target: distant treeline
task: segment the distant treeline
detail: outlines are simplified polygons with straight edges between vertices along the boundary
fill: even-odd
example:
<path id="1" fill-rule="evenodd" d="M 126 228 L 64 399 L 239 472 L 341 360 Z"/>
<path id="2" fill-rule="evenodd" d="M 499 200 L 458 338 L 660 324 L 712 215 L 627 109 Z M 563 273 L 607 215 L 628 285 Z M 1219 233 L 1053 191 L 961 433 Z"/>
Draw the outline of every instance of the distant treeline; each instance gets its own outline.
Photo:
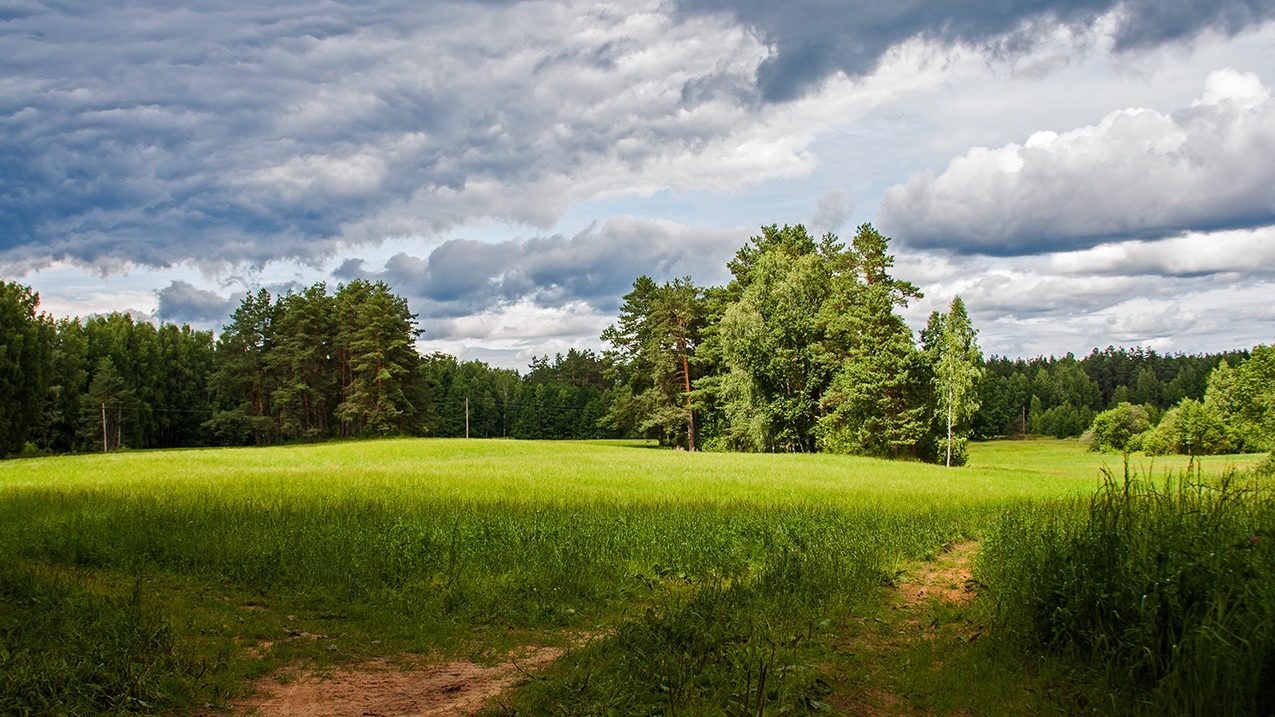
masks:
<path id="1" fill-rule="evenodd" d="M 1062 438 L 1079 436 L 1090 427 L 1097 414 L 1123 403 L 1141 405 L 1161 414 L 1186 399 L 1203 400 L 1211 372 L 1224 360 L 1234 366 L 1250 358 L 1248 349 L 1214 354 L 1161 354 L 1146 348 L 1123 349 L 1109 346 L 1078 359 L 1071 354 L 1058 358 L 1012 359 L 994 356 L 986 361 L 986 373 L 980 387 L 981 407 L 974 424 L 975 437 L 990 438 L 1009 435 L 1044 435 Z"/>
<path id="2" fill-rule="evenodd" d="M 1099 413 L 1125 402 L 1162 412 L 1186 399 L 1203 400 L 1211 372 L 1224 360 L 1235 366 L 1249 358 L 1247 350 L 1211 355 L 1162 355 L 1147 349 L 1097 349 L 1083 358 L 983 359 L 959 297 L 915 338 L 896 311 L 921 291 L 888 275 L 887 239 L 865 224 L 848 248 L 830 234 L 816 241 L 801 227 L 766 227 L 729 264 L 735 278 L 727 287 L 695 287 L 688 277 L 661 285 L 639 276 L 617 320 L 602 336 L 610 348 L 602 353 L 586 350 L 536 358 L 524 373 L 438 353 L 422 356 L 414 346 L 420 330 L 406 302 L 382 282 L 352 281 L 330 292 L 325 283 L 275 296 L 264 290 L 247 294 L 220 333 L 135 321 L 127 314 L 56 320 L 38 311 L 38 296 L 30 287 L 0 281 L 0 455 L 224 445 L 259 445 L 381 435 L 563 439 L 646 437 L 689 448 L 785 451 L 821 450 L 961 462 L 966 439 L 1021 434 L 1080 436 Z"/>
<path id="3" fill-rule="evenodd" d="M 597 425 L 606 410 L 602 360 L 590 352 L 570 352 L 553 360 L 537 359 L 525 374 L 440 354 L 420 355 L 415 348 L 416 322 L 406 303 L 381 282 L 352 281 L 331 294 L 323 284 L 273 297 L 265 290 L 247 295 L 219 335 L 167 323 L 157 326 L 117 313 L 85 319 L 54 319 L 37 311 L 38 295 L 23 285 L 0 282 L 0 455 L 228 445 L 258 445 L 380 435 L 507 437 L 560 439 L 614 437 L 616 432 Z"/>

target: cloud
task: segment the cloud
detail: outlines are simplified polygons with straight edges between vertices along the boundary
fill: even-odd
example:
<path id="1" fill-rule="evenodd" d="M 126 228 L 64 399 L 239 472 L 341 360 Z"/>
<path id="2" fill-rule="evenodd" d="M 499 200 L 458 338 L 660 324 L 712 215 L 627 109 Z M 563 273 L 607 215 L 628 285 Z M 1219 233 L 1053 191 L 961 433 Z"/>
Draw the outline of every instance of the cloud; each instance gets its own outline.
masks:
<path id="1" fill-rule="evenodd" d="M 238 299 L 224 297 L 212 291 L 200 289 L 188 282 L 180 280 L 174 280 L 166 287 L 157 291 L 158 307 L 156 314 L 160 320 L 172 323 L 200 325 L 219 324 L 225 322 L 238 304 Z"/>
<path id="2" fill-rule="evenodd" d="M 1223 275 L 1275 276 L 1275 228 L 1191 234 L 1158 241 L 1137 240 L 1104 244 L 1080 251 L 1052 254 L 1047 257 L 1049 271 L 1060 274 L 1129 275 L 1177 276 L 1181 277 Z"/>
<path id="3" fill-rule="evenodd" d="M 493 243 L 464 239 L 446 240 L 423 258 L 400 252 L 389 259 L 382 270 L 369 270 L 363 262 L 346 262 L 334 273 L 339 280 L 359 277 L 383 280 L 410 298 L 424 317 L 451 319 L 479 314 L 524 301 L 546 309 L 582 304 L 604 313 L 613 313 L 637 277 L 646 273 L 659 281 L 692 274 L 702 284 L 720 283 L 725 277 L 725 262 L 748 238 L 739 230 L 681 226 L 673 223 L 618 217 L 569 237 L 557 235 Z"/>
<path id="4" fill-rule="evenodd" d="M 1080 354 L 1109 345 L 1150 347 L 1163 352 L 1213 352 L 1249 348 L 1256 342 L 1271 342 L 1271 321 L 1275 316 L 1268 297 L 1275 287 L 1270 278 L 1228 275 L 1054 275 L 1048 259 L 993 259 L 989 265 L 927 286 L 925 299 L 907 310 L 906 317 L 914 329 L 923 326 L 929 311 L 944 310 L 953 295 L 964 298 L 985 353 L 1012 356 Z"/>
<path id="5" fill-rule="evenodd" d="M 815 215 L 811 218 L 811 226 L 818 233 L 830 232 L 837 233 L 845 224 L 854 211 L 854 202 L 848 199 L 841 190 L 830 190 L 820 197 Z"/>
<path id="6" fill-rule="evenodd" d="M 770 101 L 786 101 L 799 95 L 836 72 L 858 77 L 872 72 L 889 49 L 913 37 L 924 37 L 941 42 L 979 45 L 1003 54 L 1028 50 L 1060 24 L 1083 30 L 1109 20 L 1116 50 L 1131 50 L 1191 39 L 1206 31 L 1232 35 L 1275 17 L 1275 6 L 1260 0 L 1189 0 L 1167 3 L 1156 0 L 1071 0 L 1067 2 L 1007 4 L 993 0 L 951 3 L 904 0 L 889 3 L 804 0 L 776 3 L 765 0 L 683 0 L 678 6 L 686 13 L 725 13 L 756 29 L 776 50 L 759 68 L 758 79 L 761 93 Z"/>
<path id="7" fill-rule="evenodd" d="M 600 351 L 603 347 L 599 337 L 604 328 L 614 321 L 614 316 L 597 312 L 586 304 L 575 302 L 559 307 L 543 307 L 525 299 L 514 303 L 495 307 L 473 315 L 425 322 L 426 331 L 417 347 L 424 353 L 441 352 L 466 360 L 481 360 L 502 368 L 525 369 L 533 357 L 566 352 L 571 349 Z"/>
<path id="8" fill-rule="evenodd" d="M 85 264 L 167 266 L 185 261 L 263 264 L 280 257 L 317 262 L 341 246 L 399 236 L 436 236 L 464 224 L 494 220 L 547 229 L 575 201 L 675 187 L 731 186 L 804 167 L 798 146 L 750 136 L 758 111 L 750 102 L 756 70 L 769 51 L 753 34 L 718 17 L 673 18 L 656 3 L 604 6 L 587 3 L 386 3 L 375 10 L 314 1 L 276 7 L 226 5 L 215 13 L 157 3 L 64 10 L 42 7 L 10 19 L 0 45 L 0 264 L 11 271 L 30 270 L 63 258 Z"/>
<path id="9" fill-rule="evenodd" d="M 9 272 L 30 271 L 62 259 L 103 268 L 164 267 L 192 260 L 206 267 L 296 259 L 316 264 L 343 247 L 398 237 L 437 237 L 463 226 L 493 221 L 548 231 L 568 207 L 592 200 L 670 191 L 731 191 L 763 180 L 806 175 L 816 163 L 806 150 L 819 126 L 792 104 L 833 75 L 861 77 L 908 41 L 1016 47 L 1068 24 L 1084 27 L 1109 16 L 1121 47 L 1143 47 L 1212 30 L 1234 33 L 1270 17 L 1269 3 L 1193 1 L 1166 11 L 1162 3 L 1085 0 L 1006 13 L 1002 3 L 980 2 L 940 7 L 914 0 L 898 4 L 804 0 L 783 4 L 746 0 L 627 1 L 378 3 L 376 8 L 308 0 L 284 4 L 222 3 L 215 9 L 145 0 L 125 6 L 20 4 L 5 11 L 0 56 L 0 266 Z"/>
<path id="10" fill-rule="evenodd" d="M 943 311 L 953 296 L 960 295 L 968 306 L 985 352 L 1011 356 L 1079 354 L 1109 345 L 1152 348 L 1162 352 L 1213 352 L 1241 349 L 1272 340 L 1271 323 L 1275 316 L 1269 297 L 1275 286 L 1275 265 L 1268 258 L 1274 230 L 1247 230 L 1204 235 L 1196 234 L 1153 242 L 1136 240 L 1106 244 L 1088 249 L 1018 257 L 963 255 L 942 251 L 901 250 L 896 267 L 899 277 L 921 282 L 927 295 L 904 311 L 905 318 L 914 329 L 923 326 L 930 311 Z"/>
<path id="11" fill-rule="evenodd" d="M 908 245 L 920 248 L 944 247 L 953 251 L 1009 255 L 1091 247 L 1118 239 L 1171 237 L 1187 232 L 1259 227 L 1275 224 L 1275 103 L 1256 76 L 1227 69 L 1210 74 L 1202 99 L 1169 115 L 1146 109 L 1128 109 L 1108 114 L 1100 123 L 1063 133 L 1037 132 L 1025 142 L 993 149 L 978 147 L 951 161 L 943 173 L 923 172 L 884 192 L 880 224 Z"/>

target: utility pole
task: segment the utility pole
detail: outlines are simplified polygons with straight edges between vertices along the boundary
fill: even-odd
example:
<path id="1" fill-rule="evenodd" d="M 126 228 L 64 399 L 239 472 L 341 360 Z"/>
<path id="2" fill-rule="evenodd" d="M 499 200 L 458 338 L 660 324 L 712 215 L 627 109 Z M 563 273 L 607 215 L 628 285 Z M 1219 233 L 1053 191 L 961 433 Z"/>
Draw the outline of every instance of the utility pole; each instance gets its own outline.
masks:
<path id="1" fill-rule="evenodd" d="M 465 399 L 465 438 L 469 439 L 469 399 L 467 396 Z"/>
<path id="2" fill-rule="evenodd" d="M 106 418 L 106 408 L 104 402 L 101 405 L 101 419 L 102 425 L 103 447 L 103 451 L 104 453 L 108 452 L 108 438 Z"/>

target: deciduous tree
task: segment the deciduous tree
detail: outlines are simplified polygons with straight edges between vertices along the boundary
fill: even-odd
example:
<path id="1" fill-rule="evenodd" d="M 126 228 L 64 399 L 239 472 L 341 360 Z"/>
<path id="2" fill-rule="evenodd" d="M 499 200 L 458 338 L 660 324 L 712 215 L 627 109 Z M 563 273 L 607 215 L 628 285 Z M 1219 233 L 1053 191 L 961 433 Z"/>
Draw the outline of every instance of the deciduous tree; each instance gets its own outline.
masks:
<path id="1" fill-rule="evenodd" d="M 971 323 L 962 300 L 958 295 L 952 301 L 946 314 L 933 314 L 926 332 L 934 344 L 926 347 L 932 361 L 932 380 L 933 401 L 932 424 L 941 428 L 936 443 L 940 455 L 946 466 L 963 465 L 966 459 L 966 449 L 974 418 L 980 406 L 979 383 L 983 375 L 982 356 L 976 341 L 976 332 Z"/>

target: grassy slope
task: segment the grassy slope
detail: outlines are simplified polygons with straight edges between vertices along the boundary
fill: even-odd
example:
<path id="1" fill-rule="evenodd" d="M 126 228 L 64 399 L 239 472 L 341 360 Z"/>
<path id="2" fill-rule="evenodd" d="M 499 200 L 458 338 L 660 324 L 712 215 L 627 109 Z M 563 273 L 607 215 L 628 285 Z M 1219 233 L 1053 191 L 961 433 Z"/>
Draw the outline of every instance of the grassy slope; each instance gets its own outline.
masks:
<path id="1" fill-rule="evenodd" d="M 832 456 L 695 454 L 655 450 L 632 444 L 438 440 L 394 440 L 256 449 L 222 449 L 73 456 L 0 463 L 0 560 L 14 575 L 0 597 L 21 608 L 43 604 L 50 580 L 57 590 L 109 600 L 100 610 L 90 598 L 56 608 L 109 616 L 70 627 L 93 642 L 117 642 L 120 630 L 145 644 L 128 648 L 111 675 L 93 678 L 133 686 L 112 705 L 216 703 L 244 679 L 291 660 L 340 661 L 399 650 L 492 649 L 534 633 L 542 640 L 563 628 L 635 627 L 585 659 L 605 664 L 610 653 L 620 674 L 634 674 L 626 656 L 642 650 L 665 692 L 597 695 L 598 705 L 623 698 L 636 709 L 660 708 L 671 673 L 686 683 L 675 693 L 683 710 L 729 703 L 741 677 L 764 665 L 757 649 L 864 605 L 905 560 L 923 557 L 957 536 L 977 534 L 1000 509 L 1013 502 L 1090 492 L 1098 485 L 1098 469 L 1120 459 L 1087 454 L 1072 441 L 979 444 L 965 469 Z M 9 689 L 30 691 L 53 666 L 12 657 L 40 652 L 20 642 L 37 638 L 0 623 L 9 675 L 28 675 Z M 796 672 L 774 699 L 809 705 L 815 677 Z M 688 676 L 673 658 L 697 650 L 719 656 Z M 133 672 L 186 674 L 176 685 L 134 685 Z M 825 660 L 830 639 L 812 639 L 797 660 Z M 283 633 L 341 634 L 340 641 L 279 640 Z M 634 624 L 626 615 L 654 605 L 656 622 Z M 264 660 L 254 656 L 254 644 L 280 642 Z M 72 700 L 46 684 L 50 700 Z M 709 625 L 700 618 L 707 609 L 721 618 Z M 1242 459 L 1210 459 L 1219 468 Z M 28 586 L 32 568 L 44 583 Z M 174 638 L 155 644 L 156 631 Z M 117 631 L 94 639 L 94 630 Z"/>

